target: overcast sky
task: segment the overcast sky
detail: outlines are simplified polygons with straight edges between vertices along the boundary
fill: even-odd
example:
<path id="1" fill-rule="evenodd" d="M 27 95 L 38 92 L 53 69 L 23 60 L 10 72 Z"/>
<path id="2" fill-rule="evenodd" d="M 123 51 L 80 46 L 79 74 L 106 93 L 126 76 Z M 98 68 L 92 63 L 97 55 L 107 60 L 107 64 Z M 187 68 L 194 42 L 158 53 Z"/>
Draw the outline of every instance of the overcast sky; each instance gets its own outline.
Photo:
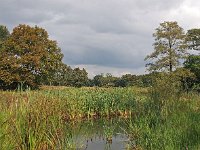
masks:
<path id="1" fill-rule="evenodd" d="M 145 73 L 145 64 L 144 60 L 145 56 L 153 51 L 152 45 L 154 41 L 152 34 L 162 21 L 177 21 L 180 26 L 186 31 L 191 28 L 200 28 L 200 1 L 196 0 L 0 0 L 0 24 L 6 25 L 10 31 L 19 24 L 37 25 L 47 30 L 51 39 L 56 40 L 64 55 L 63 61 L 70 66 L 75 67 L 86 68 L 90 77 L 102 73 L 111 73 L 117 76 L 128 73 L 137 74 L 141 74 Z"/>

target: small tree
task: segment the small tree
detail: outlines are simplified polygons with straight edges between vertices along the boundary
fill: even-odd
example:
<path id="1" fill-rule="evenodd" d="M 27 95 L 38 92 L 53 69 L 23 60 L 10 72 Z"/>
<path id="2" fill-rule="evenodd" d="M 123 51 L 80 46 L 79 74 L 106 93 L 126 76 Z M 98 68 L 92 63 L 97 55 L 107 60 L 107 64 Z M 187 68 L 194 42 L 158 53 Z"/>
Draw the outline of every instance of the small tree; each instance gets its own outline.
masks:
<path id="1" fill-rule="evenodd" d="M 183 30 L 177 23 L 178 22 L 164 22 L 163 24 L 162 22 L 158 28 L 156 28 L 156 32 L 153 35 L 154 38 L 155 36 L 155 43 L 153 44 L 154 48 L 154 52 L 146 57 L 145 60 L 151 59 L 155 59 L 155 61 L 151 63 L 147 64 L 149 71 L 164 70 L 166 70 L 172 72 L 174 68 L 175 68 L 180 65 L 180 60 L 186 57 L 186 51 L 187 45 L 186 47 L 185 37 L 186 37 Z"/>

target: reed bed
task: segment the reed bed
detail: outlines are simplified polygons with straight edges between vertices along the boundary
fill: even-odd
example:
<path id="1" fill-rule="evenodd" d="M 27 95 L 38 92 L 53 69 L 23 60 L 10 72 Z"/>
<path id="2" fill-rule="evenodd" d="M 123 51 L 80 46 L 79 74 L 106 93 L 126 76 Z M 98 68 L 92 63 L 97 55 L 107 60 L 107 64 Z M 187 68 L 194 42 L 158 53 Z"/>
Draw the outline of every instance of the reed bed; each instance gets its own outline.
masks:
<path id="1" fill-rule="evenodd" d="M 162 149 L 169 150 L 200 150 L 200 125 L 199 127 L 200 121 L 200 98 L 199 94 L 191 93 L 182 93 L 178 99 L 173 99 L 167 98 L 169 99 L 160 100 L 160 97 L 158 96 L 159 99 L 155 99 L 155 94 L 153 97 L 154 99 L 151 99 L 151 93 L 148 98 L 143 104 L 144 110 L 138 115 L 136 117 L 133 122 L 126 122 L 129 126 L 127 133 L 130 133 L 130 137 L 135 143 L 135 149 L 154 150 L 158 150 Z"/>
<path id="2" fill-rule="evenodd" d="M 133 147 L 129 147 L 128 149 L 148 149 L 152 150 L 161 149 L 171 150 L 176 149 L 200 149 L 200 97 L 198 94 L 190 93 L 183 93 L 176 96 L 168 92 L 169 96 L 168 97 L 165 91 L 165 96 L 159 93 L 153 92 L 150 90 L 139 88 L 68 88 L 62 87 L 61 89 L 57 88 L 46 88 L 36 91 L 1 91 L 0 102 L 0 150 L 63 150 L 76 149 L 77 145 L 73 140 L 73 131 L 69 130 L 70 126 L 67 123 L 74 124 L 86 120 L 90 120 L 94 121 L 99 118 L 110 119 L 114 117 L 128 118 L 126 131 L 128 136 L 134 144 Z M 106 126 L 105 134 L 110 138 L 113 131 L 112 127 Z"/>
<path id="3" fill-rule="evenodd" d="M 92 89 L 82 88 L 65 88 L 63 89 L 51 89 L 35 91 L 25 91 L 21 92 L 5 91 L 1 91 L 0 104 L 0 146 L 2 150 L 14 149 L 18 150 L 53 149 L 68 149 L 74 146 L 69 141 L 70 134 L 65 132 L 66 122 L 77 121 L 88 119 L 92 119 L 104 117 L 109 118 L 115 116 L 130 117 L 135 112 L 136 104 L 136 97 L 133 89 L 129 88 L 103 89 L 96 88 Z"/>

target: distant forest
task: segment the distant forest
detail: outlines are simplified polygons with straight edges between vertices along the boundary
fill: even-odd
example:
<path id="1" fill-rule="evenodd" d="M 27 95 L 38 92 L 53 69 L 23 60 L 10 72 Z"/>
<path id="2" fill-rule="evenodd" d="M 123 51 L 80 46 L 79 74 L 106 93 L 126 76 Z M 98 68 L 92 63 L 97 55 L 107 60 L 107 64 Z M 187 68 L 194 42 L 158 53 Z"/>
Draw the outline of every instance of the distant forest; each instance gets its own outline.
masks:
<path id="1" fill-rule="evenodd" d="M 9 89 L 27 88 L 36 89 L 42 85 L 65 86 L 79 87 L 86 86 L 93 87 L 91 86 L 104 87 L 125 87 L 129 86 L 150 87 L 154 82 L 155 78 L 159 78 L 163 76 L 174 75 L 181 82 L 183 89 L 188 90 L 193 89 L 200 90 L 200 56 L 197 51 L 200 51 L 200 29 L 189 29 L 186 34 L 183 29 L 179 26 L 177 22 L 162 22 L 156 30 L 153 35 L 155 42 L 153 43 L 154 51 L 144 59 L 148 62 L 146 66 L 149 71 L 149 74 L 140 75 L 126 74 L 120 77 L 116 77 L 109 73 L 96 75 L 93 79 L 89 79 L 87 71 L 85 69 L 75 68 L 73 69 L 62 61 L 63 55 L 56 41 L 51 40 L 46 30 L 37 26 L 32 27 L 28 25 L 22 24 L 19 25 L 13 29 L 12 33 L 9 32 L 6 26 L 0 24 L 0 89 L 6 90 Z M 190 51 L 196 51 L 195 55 L 190 53 Z"/>

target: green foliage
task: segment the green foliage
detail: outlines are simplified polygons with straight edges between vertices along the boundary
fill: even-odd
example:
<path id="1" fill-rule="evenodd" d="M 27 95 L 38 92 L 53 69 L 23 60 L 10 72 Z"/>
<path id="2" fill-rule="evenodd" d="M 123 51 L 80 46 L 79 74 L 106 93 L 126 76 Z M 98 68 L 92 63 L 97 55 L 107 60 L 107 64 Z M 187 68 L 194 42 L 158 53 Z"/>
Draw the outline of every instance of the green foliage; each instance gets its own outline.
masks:
<path id="1" fill-rule="evenodd" d="M 62 86 L 70 86 L 72 81 L 71 81 L 73 78 L 73 69 L 69 66 L 63 63 L 62 64 L 61 63 L 59 67 L 58 67 L 56 72 L 54 72 L 54 75 L 51 82 L 47 81 L 45 83 L 43 79 L 43 81 L 44 83 L 42 84 L 47 85 Z"/>
<path id="2" fill-rule="evenodd" d="M 100 75 L 98 75 L 94 76 L 93 81 L 92 81 L 95 86 L 97 86 L 102 87 L 103 85 L 103 78 L 104 78 L 102 74 Z"/>
<path id="3" fill-rule="evenodd" d="M 151 89 L 151 94 L 150 96 L 153 102 L 158 103 L 155 105 L 164 105 L 167 100 L 176 99 L 178 100 L 179 98 L 179 94 L 181 91 L 181 82 L 177 76 L 176 77 L 175 73 L 163 73 L 165 72 L 157 74 L 157 76 L 154 76 L 153 81 L 153 83 Z"/>
<path id="4" fill-rule="evenodd" d="M 196 75 L 196 76 L 200 81 L 200 56 L 196 55 L 190 55 L 184 63 L 184 67 L 188 69 Z"/>
<path id="5" fill-rule="evenodd" d="M 122 81 L 124 81 L 125 86 L 133 86 L 137 84 L 137 81 L 138 79 L 136 75 L 126 74 L 127 75 L 123 75 L 121 78 Z"/>
<path id="6" fill-rule="evenodd" d="M 105 87 L 117 87 L 115 86 L 119 87 L 123 87 L 125 86 L 121 85 L 121 82 L 119 78 L 112 76 L 112 74 L 108 73 L 106 75 L 102 74 L 100 75 L 96 75 L 93 79 L 92 81 L 94 86 Z"/>
<path id="7" fill-rule="evenodd" d="M 154 48 L 154 52 L 146 57 L 145 60 L 149 59 L 153 59 L 156 60 L 152 63 L 147 64 L 148 67 L 149 65 L 149 70 L 152 71 L 161 70 L 166 70 L 172 72 L 174 68 L 175 68 L 180 65 L 180 60 L 186 57 L 186 50 L 187 46 L 185 42 L 185 35 L 183 29 L 179 26 L 177 22 L 164 22 L 159 24 L 161 25 L 157 28 L 156 27 L 156 31 L 153 35 L 155 38 Z"/>
<path id="8" fill-rule="evenodd" d="M 88 82 L 88 74 L 84 68 L 81 70 L 80 68 L 76 68 L 72 71 L 72 75 L 71 84 L 72 86 L 79 87 L 86 86 Z"/>
<path id="9" fill-rule="evenodd" d="M 115 77 L 110 74 L 106 74 L 106 76 L 102 75 L 104 74 L 98 75 L 97 75 L 91 80 L 91 84 L 92 86 L 105 87 L 129 87 L 133 86 L 140 87 L 148 87 L 152 85 L 152 77 L 157 76 L 155 75 L 159 73 L 149 73 L 151 74 L 137 75 L 127 74 L 123 75 L 120 77 Z"/>
<path id="10" fill-rule="evenodd" d="M 191 84 L 192 88 L 194 88 L 196 90 L 200 90 L 200 85 L 199 87 L 200 83 L 200 56 L 196 55 L 190 55 L 184 63 L 184 67 L 190 70 L 196 77 L 195 79 L 191 80 Z"/>
<path id="11" fill-rule="evenodd" d="M 157 101 L 161 101 L 162 104 L 164 100 L 176 99 L 178 100 L 181 93 L 185 91 L 185 90 L 188 91 L 191 83 L 192 82 L 190 81 L 195 79 L 195 75 L 187 69 L 183 68 L 179 68 L 172 72 L 164 72 L 157 74 L 156 75 L 152 77 L 152 81 L 151 94 L 152 100 Z M 176 97 L 173 97 L 174 96 Z"/>
<path id="12" fill-rule="evenodd" d="M 193 85 L 195 80 L 196 80 L 196 76 L 193 72 L 186 68 L 179 68 L 175 70 L 174 73 L 174 74 L 178 81 L 179 80 L 181 83 L 181 89 L 188 92 L 189 91 L 191 91 Z"/>
<path id="13" fill-rule="evenodd" d="M 3 43 L 10 35 L 10 34 L 6 26 L 0 25 L 0 50 Z"/>
<path id="14" fill-rule="evenodd" d="M 189 48 L 189 49 L 196 50 L 200 50 L 200 29 L 190 29 L 189 31 L 188 29 L 187 35 L 187 39 L 186 37 L 187 44 Z"/>
<path id="15" fill-rule="evenodd" d="M 41 83 L 44 85 L 62 86 L 71 86 L 76 87 L 89 86 L 89 83 L 88 74 L 84 68 L 83 69 L 77 68 L 72 69 L 71 67 L 66 65 L 67 64 L 61 63 L 56 70 L 56 71 L 52 72 L 52 77 L 50 81 L 49 78 L 41 80 Z"/>

